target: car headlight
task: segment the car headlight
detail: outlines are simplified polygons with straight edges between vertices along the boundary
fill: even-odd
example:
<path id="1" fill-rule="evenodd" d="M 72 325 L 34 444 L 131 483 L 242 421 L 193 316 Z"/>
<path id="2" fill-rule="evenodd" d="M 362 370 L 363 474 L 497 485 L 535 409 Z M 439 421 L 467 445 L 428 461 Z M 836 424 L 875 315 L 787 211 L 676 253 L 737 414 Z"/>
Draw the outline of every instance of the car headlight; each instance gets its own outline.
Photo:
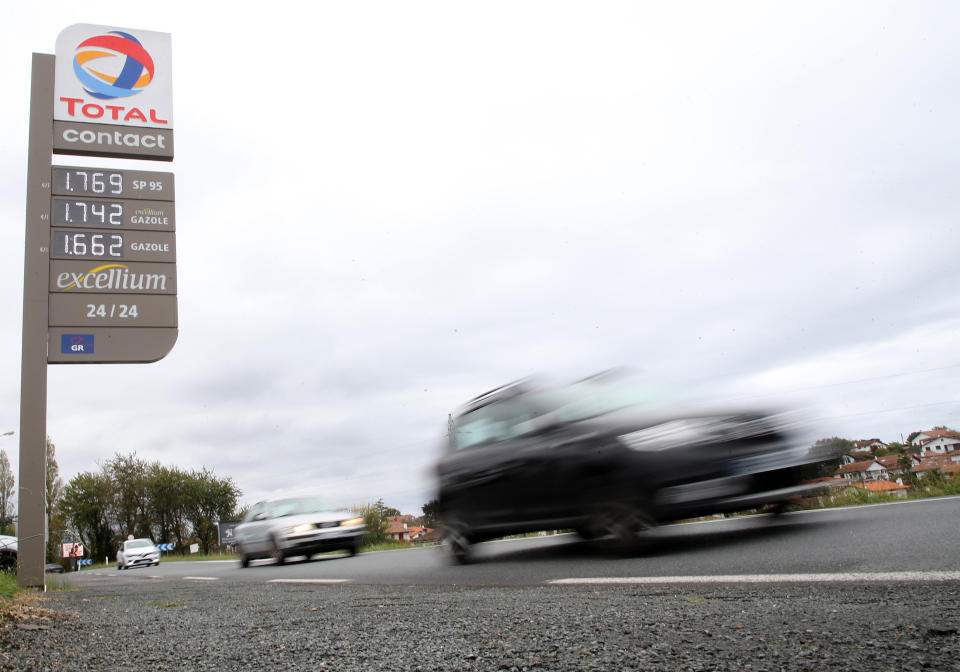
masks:
<path id="1" fill-rule="evenodd" d="M 347 520 L 341 521 L 340 526 L 354 526 L 362 524 L 364 520 L 361 516 L 356 518 L 349 519 Z"/>
<path id="2" fill-rule="evenodd" d="M 297 534 L 308 532 L 314 529 L 316 527 L 310 523 L 304 523 L 295 526 L 290 529 L 291 532 Z"/>

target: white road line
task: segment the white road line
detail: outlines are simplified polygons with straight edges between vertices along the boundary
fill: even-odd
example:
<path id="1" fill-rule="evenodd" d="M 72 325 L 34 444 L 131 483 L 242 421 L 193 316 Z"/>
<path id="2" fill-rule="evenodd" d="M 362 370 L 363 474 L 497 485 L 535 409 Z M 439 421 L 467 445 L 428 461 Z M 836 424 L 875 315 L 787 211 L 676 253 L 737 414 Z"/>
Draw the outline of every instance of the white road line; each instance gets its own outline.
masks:
<path id="1" fill-rule="evenodd" d="M 269 580 L 266 583 L 302 584 L 338 584 L 349 583 L 352 581 L 348 579 L 275 579 Z"/>
<path id="2" fill-rule="evenodd" d="M 190 576 L 185 576 L 182 580 L 195 581 L 215 581 L 219 580 L 219 577 Z"/>
<path id="3" fill-rule="evenodd" d="M 903 571 L 897 572 L 841 573 L 779 574 L 696 576 L 569 578 L 549 581 L 546 583 L 567 585 L 580 584 L 668 584 L 741 583 L 786 583 L 793 582 L 810 583 L 833 582 L 873 582 L 894 581 L 911 582 L 960 581 L 960 571 L 940 571 L 920 572 Z"/>

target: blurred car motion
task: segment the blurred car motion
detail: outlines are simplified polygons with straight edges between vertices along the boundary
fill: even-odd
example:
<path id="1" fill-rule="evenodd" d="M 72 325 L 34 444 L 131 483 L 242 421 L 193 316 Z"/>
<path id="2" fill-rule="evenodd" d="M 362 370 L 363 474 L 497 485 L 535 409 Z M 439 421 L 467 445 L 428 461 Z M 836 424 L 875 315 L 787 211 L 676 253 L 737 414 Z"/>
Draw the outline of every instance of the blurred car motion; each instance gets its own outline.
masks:
<path id="1" fill-rule="evenodd" d="M 784 416 L 755 410 L 670 411 L 645 409 L 618 376 L 600 375 L 571 385 L 548 387 L 522 381 L 498 388 L 473 399 L 450 416 L 447 451 L 437 464 L 439 513 L 454 561 L 466 562 L 471 544 L 501 536 L 544 530 L 573 529 L 586 539 L 611 538 L 624 545 L 632 544 L 643 530 L 663 522 L 771 505 L 783 506 L 788 500 L 820 486 L 801 484 L 805 466 L 826 460 L 828 456 L 811 454 L 792 433 Z"/>
<path id="2" fill-rule="evenodd" d="M 347 550 L 352 556 L 357 553 L 366 529 L 363 518 L 352 512 L 332 510 L 319 499 L 311 497 L 302 497 L 260 502 L 254 505 L 234 531 L 241 567 L 247 567 L 252 558 L 272 558 L 279 564 L 284 563 L 287 557 L 304 556 L 308 558 L 314 554 L 331 550 Z"/>
<path id="3" fill-rule="evenodd" d="M 123 570 L 139 566 L 152 566 L 159 565 L 160 557 L 160 552 L 151 539 L 147 538 L 127 539 L 122 543 L 117 554 L 117 570 Z"/>

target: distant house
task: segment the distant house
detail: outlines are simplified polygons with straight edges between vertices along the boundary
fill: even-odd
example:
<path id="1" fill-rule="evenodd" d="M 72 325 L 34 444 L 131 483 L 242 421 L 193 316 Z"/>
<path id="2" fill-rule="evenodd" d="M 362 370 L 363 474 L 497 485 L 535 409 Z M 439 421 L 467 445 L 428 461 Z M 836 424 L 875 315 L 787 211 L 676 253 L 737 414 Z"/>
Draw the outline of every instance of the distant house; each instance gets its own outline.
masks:
<path id="1" fill-rule="evenodd" d="M 929 430 L 918 433 L 911 441 L 911 445 L 921 447 L 926 443 L 939 438 L 960 438 L 960 433 L 948 429 L 946 430 Z"/>
<path id="2" fill-rule="evenodd" d="M 912 471 L 914 467 L 920 464 L 921 459 L 915 455 L 909 455 L 910 465 L 909 469 L 905 469 L 901 466 L 900 461 L 902 454 L 896 453 L 889 455 L 876 458 L 876 461 L 885 467 L 888 472 L 888 477 L 894 477 Z"/>
<path id="3" fill-rule="evenodd" d="M 394 541 L 405 542 L 409 542 L 411 530 L 408 524 L 399 520 L 400 516 L 389 518 L 386 530 L 386 535 Z"/>
<path id="4" fill-rule="evenodd" d="M 861 440 L 853 442 L 853 446 L 852 450 L 855 452 L 865 452 L 875 453 L 881 449 L 887 449 L 888 445 L 876 438 Z"/>
<path id="5" fill-rule="evenodd" d="M 938 470 L 945 475 L 952 476 L 956 474 L 960 474 L 960 450 L 940 455 L 931 455 L 922 459 L 918 465 L 913 468 L 913 471 L 918 477 L 923 478 L 930 472 L 934 470 Z"/>
<path id="6" fill-rule="evenodd" d="M 842 465 L 834 474 L 838 477 L 843 478 L 853 483 L 861 483 L 888 479 L 888 469 L 876 460 L 865 460 Z"/>
<path id="7" fill-rule="evenodd" d="M 941 436 L 930 439 L 921 443 L 921 456 L 925 456 L 931 454 L 945 454 L 960 449 L 960 435 L 956 436 Z"/>
<path id="8" fill-rule="evenodd" d="M 386 535 L 394 541 L 405 542 L 422 541 L 426 535 L 432 531 L 431 529 L 424 527 L 413 525 L 414 516 L 410 515 L 404 515 L 402 516 L 392 516 L 387 519 Z"/>

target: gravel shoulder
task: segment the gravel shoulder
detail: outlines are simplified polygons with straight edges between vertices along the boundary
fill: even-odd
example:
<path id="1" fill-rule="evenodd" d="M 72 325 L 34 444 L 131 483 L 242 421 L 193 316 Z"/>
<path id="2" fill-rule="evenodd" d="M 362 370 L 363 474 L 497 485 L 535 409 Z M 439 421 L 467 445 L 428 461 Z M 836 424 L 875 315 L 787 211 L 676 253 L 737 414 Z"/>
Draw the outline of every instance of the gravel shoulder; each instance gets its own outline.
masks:
<path id="1" fill-rule="evenodd" d="M 960 583 L 713 586 L 530 586 L 526 587 L 245 584 L 158 581 L 150 583 L 49 592 L 37 602 L 42 618 L 0 623 L 0 669 L 21 671 L 154 670 L 487 670 L 960 670 Z"/>

